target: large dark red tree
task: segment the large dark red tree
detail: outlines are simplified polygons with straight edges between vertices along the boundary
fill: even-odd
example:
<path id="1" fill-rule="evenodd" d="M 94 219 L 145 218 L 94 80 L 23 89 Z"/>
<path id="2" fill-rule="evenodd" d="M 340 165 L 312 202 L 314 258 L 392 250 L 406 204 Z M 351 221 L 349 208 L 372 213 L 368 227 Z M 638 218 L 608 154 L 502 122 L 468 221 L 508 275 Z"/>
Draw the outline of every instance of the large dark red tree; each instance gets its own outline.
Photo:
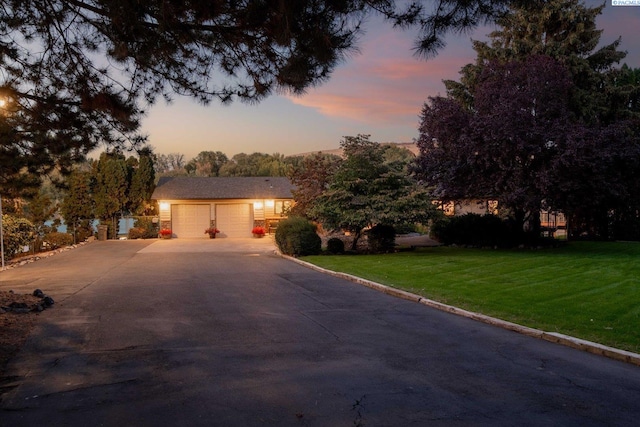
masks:
<path id="1" fill-rule="evenodd" d="M 611 225 L 617 216 L 636 223 L 640 233 L 640 185 L 640 143 L 638 97 L 640 90 L 635 72 L 627 67 L 614 67 L 626 54 L 617 50 L 620 40 L 607 45 L 600 44 L 601 30 L 597 29 L 595 21 L 604 6 L 589 8 L 580 0 L 532 0 L 525 4 L 515 5 L 498 21 L 499 27 L 489 35 L 490 42 L 473 42 L 478 59 L 462 68 L 460 81 L 445 81 L 448 97 L 431 99 L 423 111 L 420 140 L 421 153 L 418 170 L 425 182 L 434 187 L 437 196 L 446 200 L 491 197 L 498 199 L 520 225 L 529 214 L 534 225 L 540 207 L 548 207 L 565 213 L 569 218 L 572 234 L 587 234 L 599 237 L 629 237 L 629 233 L 613 234 Z"/>
<path id="2" fill-rule="evenodd" d="M 524 61 L 514 61 L 504 64 L 493 62 L 485 67 L 471 93 L 474 99 L 473 108 L 452 97 L 433 97 L 423 108 L 418 145 L 421 151 L 415 170 L 425 184 L 433 189 L 434 196 L 443 201 L 479 198 L 496 199 L 521 230 L 526 221 L 535 227 L 541 207 L 564 212 L 571 219 L 573 231 L 600 237 L 622 237 L 611 234 L 607 227 L 612 215 L 626 215 L 639 195 L 640 169 L 640 143 L 632 125 L 627 120 L 605 125 L 586 124 L 575 119 L 571 106 L 572 83 L 568 69 L 548 56 L 532 56 Z"/>
<path id="3" fill-rule="evenodd" d="M 548 56 L 533 56 L 525 61 L 515 61 L 504 64 L 494 62 L 487 65 L 479 77 L 473 93 L 475 102 L 472 108 L 453 98 L 432 98 L 423 110 L 418 144 L 421 152 L 418 162 L 420 175 L 425 184 L 434 188 L 434 196 L 444 201 L 468 198 L 491 198 L 499 201 L 500 206 L 508 211 L 521 228 L 531 212 L 538 213 L 546 196 L 554 187 L 550 172 L 555 158 L 571 132 L 568 107 L 571 82 L 566 68 Z"/>

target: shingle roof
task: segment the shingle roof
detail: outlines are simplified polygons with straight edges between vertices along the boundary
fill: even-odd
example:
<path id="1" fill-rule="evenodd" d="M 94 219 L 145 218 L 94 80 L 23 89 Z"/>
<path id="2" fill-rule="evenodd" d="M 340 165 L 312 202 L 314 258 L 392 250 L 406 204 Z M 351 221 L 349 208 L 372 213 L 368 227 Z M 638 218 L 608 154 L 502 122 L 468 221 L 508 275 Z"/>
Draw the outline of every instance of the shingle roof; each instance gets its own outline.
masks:
<path id="1" fill-rule="evenodd" d="M 289 199 L 293 197 L 291 192 L 295 188 L 288 178 L 282 177 L 161 177 L 151 199 L 158 200 L 197 200 L 220 199 Z"/>

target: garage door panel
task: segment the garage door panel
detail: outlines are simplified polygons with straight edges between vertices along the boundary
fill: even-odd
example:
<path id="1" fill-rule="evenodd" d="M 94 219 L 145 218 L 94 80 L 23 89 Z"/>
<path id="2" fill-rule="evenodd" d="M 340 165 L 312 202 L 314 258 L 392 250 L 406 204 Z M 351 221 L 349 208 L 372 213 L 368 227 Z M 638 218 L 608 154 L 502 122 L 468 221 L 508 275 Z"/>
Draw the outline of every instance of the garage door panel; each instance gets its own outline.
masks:
<path id="1" fill-rule="evenodd" d="M 173 234 L 179 238 L 209 238 L 203 231 L 210 226 L 210 205 L 193 205 L 186 204 L 182 205 L 172 205 L 172 220 Z"/>
<path id="2" fill-rule="evenodd" d="M 221 230 L 221 237 L 251 237 L 251 232 L 253 221 L 251 214 L 251 204 L 220 204 L 216 206 L 216 225 L 219 230 Z"/>

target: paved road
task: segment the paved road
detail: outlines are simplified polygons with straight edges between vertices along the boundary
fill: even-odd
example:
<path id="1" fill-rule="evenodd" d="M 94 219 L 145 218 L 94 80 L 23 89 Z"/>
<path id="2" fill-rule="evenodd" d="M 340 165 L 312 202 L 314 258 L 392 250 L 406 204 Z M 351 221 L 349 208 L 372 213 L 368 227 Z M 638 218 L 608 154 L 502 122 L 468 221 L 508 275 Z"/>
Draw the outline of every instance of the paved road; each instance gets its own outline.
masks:
<path id="1" fill-rule="evenodd" d="M 58 301 L 53 309 L 44 312 L 27 346 L 10 366 L 17 386 L 1 398 L 0 425 L 15 426 L 355 426 L 493 425 L 636 425 L 640 417 L 640 368 L 520 335 L 383 294 L 306 268 L 273 255 L 268 241 L 174 241 L 97 242 L 0 274 L 0 287 L 29 291 L 38 286 Z"/>

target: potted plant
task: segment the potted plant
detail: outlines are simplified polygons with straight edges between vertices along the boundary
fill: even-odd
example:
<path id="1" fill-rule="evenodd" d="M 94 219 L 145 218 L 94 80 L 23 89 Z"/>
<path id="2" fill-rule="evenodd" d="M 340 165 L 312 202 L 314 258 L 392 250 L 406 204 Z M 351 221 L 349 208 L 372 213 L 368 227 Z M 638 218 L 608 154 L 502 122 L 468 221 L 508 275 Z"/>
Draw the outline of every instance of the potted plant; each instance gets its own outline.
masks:
<path id="1" fill-rule="evenodd" d="M 210 227 L 206 229 L 205 230 L 205 234 L 209 234 L 209 236 L 212 240 L 213 239 L 215 238 L 217 233 L 220 233 L 220 230 L 214 227 Z"/>
<path id="2" fill-rule="evenodd" d="M 265 228 L 261 226 L 257 226 L 252 229 L 252 233 L 254 237 L 259 238 L 263 237 L 265 234 Z"/>
<path id="3" fill-rule="evenodd" d="M 170 239 L 172 236 L 172 230 L 170 229 L 161 229 L 159 232 L 161 238 L 166 239 Z"/>

